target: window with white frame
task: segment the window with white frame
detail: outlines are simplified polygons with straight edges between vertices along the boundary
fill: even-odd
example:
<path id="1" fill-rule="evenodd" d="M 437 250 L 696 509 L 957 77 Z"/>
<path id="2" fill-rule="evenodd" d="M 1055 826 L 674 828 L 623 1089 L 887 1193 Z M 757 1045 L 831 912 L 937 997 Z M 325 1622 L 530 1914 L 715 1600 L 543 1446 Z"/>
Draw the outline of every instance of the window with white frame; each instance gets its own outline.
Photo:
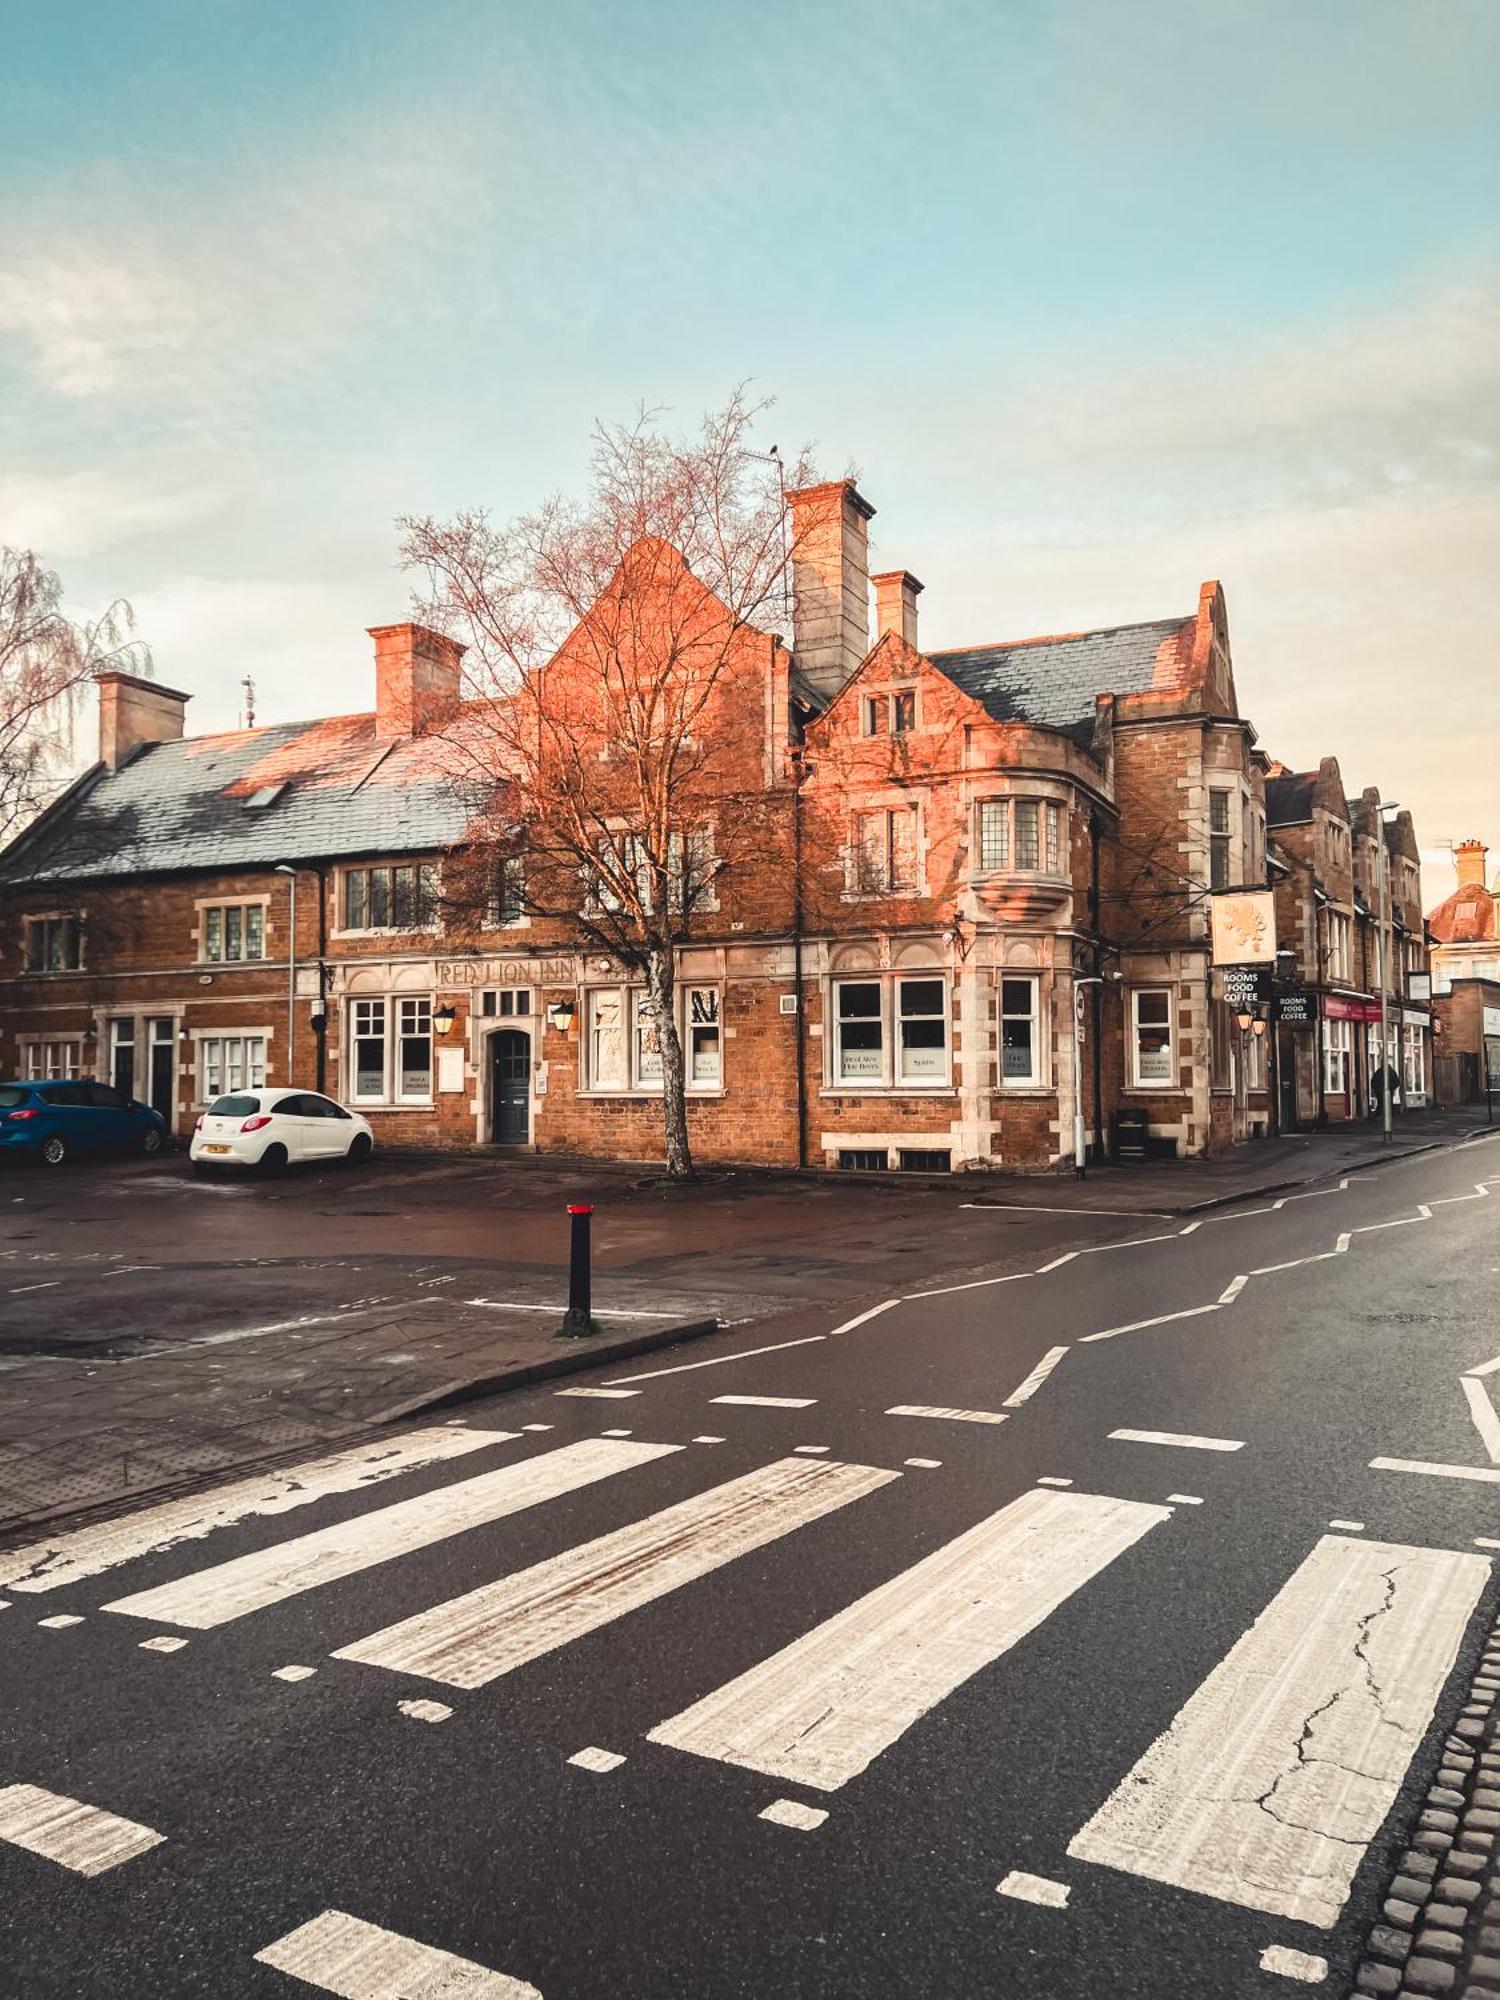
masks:
<path id="1" fill-rule="evenodd" d="M 353 1101 L 378 1102 L 385 1099 L 387 1064 L 387 1001 L 383 998 L 355 999 L 351 1004 L 349 1022 L 350 1094 Z"/>
<path id="2" fill-rule="evenodd" d="M 585 995 L 585 1088 L 600 1091 L 659 1091 L 663 1084 L 663 1058 L 658 1014 L 650 995 L 642 988 L 609 987 L 588 989 Z M 721 996 L 718 987 L 692 985 L 676 989 L 674 1007 L 684 1054 L 685 1083 L 688 1091 L 714 1092 L 722 1087 Z"/>
<path id="3" fill-rule="evenodd" d="M 1177 1083 L 1173 1025 L 1174 996 L 1171 987 L 1139 987 L 1131 993 L 1132 1080 L 1138 1087 L 1171 1086 Z"/>
<path id="4" fill-rule="evenodd" d="M 200 961 L 208 963 L 231 963 L 263 960 L 265 954 L 265 908 L 262 902 L 246 903 L 237 902 L 202 906 L 200 910 Z"/>
<path id="5" fill-rule="evenodd" d="M 427 996 L 404 996 L 397 999 L 396 1063 L 393 1095 L 398 1102 L 424 1102 L 431 1099 L 433 1078 L 432 1037 L 432 1001 Z"/>
<path id="6" fill-rule="evenodd" d="M 946 981 L 940 976 L 922 975 L 836 980 L 832 992 L 833 1042 L 830 1079 L 835 1087 L 877 1088 L 895 1086 L 933 1087 L 946 1085 L 949 1078 L 948 998 Z"/>
<path id="7" fill-rule="evenodd" d="M 1055 801 L 1008 797 L 978 802 L 976 841 L 980 872 L 1014 869 L 1055 875 L 1063 871 L 1063 808 Z"/>
<path id="8" fill-rule="evenodd" d="M 1000 1030 L 1000 1078 L 1002 1086 L 1015 1087 L 1038 1084 L 1042 1081 L 1038 1010 L 1039 979 L 1029 976 L 1005 976 L 1001 978 L 999 1006 Z"/>
<path id="9" fill-rule="evenodd" d="M 52 1039 L 24 1040 L 21 1044 L 21 1067 L 23 1081 L 51 1080 L 72 1080 L 81 1073 L 82 1043 L 80 1038 L 56 1038 Z"/>
<path id="10" fill-rule="evenodd" d="M 434 861 L 387 866 L 348 868 L 343 873 L 344 927 L 349 931 L 435 929 L 438 917 L 438 868 Z"/>
<path id="11" fill-rule="evenodd" d="M 1424 1097 L 1426 1092 L 1425 1071 L 1425 1045 L 1423 1031 L 1419 1024 L 1407 1023 L 1402 1028 L 1402 1072 L 1404 1092 L 1408 1100 Z"/>
<path id="12" fill-rule="evenodd" d="M 1325 1019 L 1322 1024 L 1323 1032 L 1322 1037 L 1325 1093 L 1332 1095 L 1345 1094 L 1349 1090 L 1353 1046 L 1352 1023 L 1346 1020 Z"/>
<path id="13" fill-rule="evenodd" d="M 199 1036 L 197 1040 L 197 1090 L 199 1103 L 209 1103 L 224 1093 L 264 1087 L 266 1079 L 267 1042 L 264 1034 L 218 1034 Z"/>
<path id="14" fill-rule="evenodd" d="M 1267 1038 L 1271 1031 L 1268 1026 L 1262 1033 L 1256 1033 L 1253 1028 L 1245 1036 L 1244 1041 L 1247 1089 L 1258 1092 L 1267 1088 L 1268 1059 L 1267 1052 Z"/>
<path id="15" fill-rule="evenodd" d="M 1209 790 L 1209 854 L 1211 891 L 1221 891 L 1230 887 L 1232 872 L 1231 794 L 1227 789 L 1213 788 Z"/>
<path id="16" fill-rule="evenodd" d="M 82 964 L 82 932 L 80 918 L 72 913 L 29 918 L 25 924 L 25 967 L 29 973 L 79 970 Z"/>
<path id="17" fill-rule="evenodd" d="M 906 805 L 857 813 L 856 818 L 856 888 L 862 893 L 890 893 L 913 890 L 917 885 L 917 808 Z"/>
<path id="18" fill-rule="evenodd" d="M 1351 918 L 1346 914 L 1329 908 L 1325 913 L 1327 946 L 1326 959 L 1327 974 L 1330 979 L 1347 981 L 1351 975 Z"/>

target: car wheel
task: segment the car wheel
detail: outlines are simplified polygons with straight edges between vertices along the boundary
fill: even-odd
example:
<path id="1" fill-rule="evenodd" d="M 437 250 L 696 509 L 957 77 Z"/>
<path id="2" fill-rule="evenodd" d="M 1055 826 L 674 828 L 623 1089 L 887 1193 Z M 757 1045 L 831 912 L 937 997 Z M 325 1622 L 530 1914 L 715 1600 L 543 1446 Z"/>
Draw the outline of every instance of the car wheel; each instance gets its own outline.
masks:
<path id="1" fill-rule="evenodd" d="M 346 1162 L 351 1165 L 361 1165 L 368 1162 L 373 1152 L 373 1143 L 369 1135 L 361 1133 L 355 1135 L 346 1153 Z"/>
<path id="2" fill-rule="evenodd" d="M 60 1134 L 52 1134 L 44 1141 L 40 1149 L 40 1157 L 43 1164 L 49 1167 L 58 1167 L 67 1159 L 68 1149 L 65 1139 Z"/>
<path id="3" fill-rule="evenodd" d="M 162 1150 L 163 1136 L 159 1127 L 149 1126 L 141 1133 L 138 1144 L 139 1150 L 143 1155 L 152 1156 Z"/>
<path id="4" fill-rule="evenodd" d="M 267 1147 L 261 1156 L 259 1163 L 260 1170 L 267 1175 L 279 1175 L 286 1169 L 288 1162 L 288 1152 L 286 1147 L 279 1143 L 273 1143 Z"/>

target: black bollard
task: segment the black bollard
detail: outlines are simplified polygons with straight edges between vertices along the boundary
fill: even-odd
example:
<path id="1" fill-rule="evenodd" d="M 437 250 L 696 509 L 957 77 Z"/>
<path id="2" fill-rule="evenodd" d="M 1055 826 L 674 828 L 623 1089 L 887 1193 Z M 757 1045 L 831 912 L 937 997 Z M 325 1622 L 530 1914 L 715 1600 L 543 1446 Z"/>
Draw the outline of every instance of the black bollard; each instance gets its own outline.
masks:
<path id="1" fill-rule="evenodd" d="M 591 1277 L 590 1234 L 593 1205 L 568 1204 L 570 1223 L 569 1305 L 559 1334 L 565 1337 L 583 1337 L 594 1332 L 591 1309 Z"/>

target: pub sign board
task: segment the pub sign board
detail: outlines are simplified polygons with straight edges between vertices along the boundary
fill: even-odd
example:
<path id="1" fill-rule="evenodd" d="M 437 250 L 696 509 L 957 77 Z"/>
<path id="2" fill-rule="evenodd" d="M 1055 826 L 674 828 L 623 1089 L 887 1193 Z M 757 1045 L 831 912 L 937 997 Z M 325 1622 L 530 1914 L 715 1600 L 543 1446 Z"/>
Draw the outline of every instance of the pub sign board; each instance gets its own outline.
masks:
<path id="1" fill-rule="evenodd" d="M 1256 965 L 1274 966 L 1276 955 L 1276 929 L 1273 891 L 1267 890 L 1233 890 L 1217 892 L 1211 898 L 1212 962 L 1217 967 Z"/>
<path id="2" fill-rule="evenodd" d="M 1218 978 L 1224 1000 L 1232 1012 L 1252 1011 L 1271 998 L 1271 972 L 1269 967 L 1260 965 L 1228 965 L 1219 967 Z"/>
<path id="3" fill-rule="evenodd" d="M 1275 996 L 1275 1007 L 1276 1017 L 1280 1022 L 1293 1026 L 1314 1026 L 1317 1019 L 1317 996 L 1306 988 L 1282 988 Z"/>

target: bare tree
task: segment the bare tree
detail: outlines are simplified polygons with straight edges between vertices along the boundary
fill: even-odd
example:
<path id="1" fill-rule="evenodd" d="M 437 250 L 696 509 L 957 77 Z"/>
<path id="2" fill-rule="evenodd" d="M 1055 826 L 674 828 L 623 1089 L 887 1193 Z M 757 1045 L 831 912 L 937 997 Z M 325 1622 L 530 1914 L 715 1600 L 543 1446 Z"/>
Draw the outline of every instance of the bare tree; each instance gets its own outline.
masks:
<path id="1" fill-rule="evenodd" d="M 0 845 L 14 834 L 47 803 L 66 775 L 81 690 L 97 674 L 112 666 L 143 674 L 150 671 L 149 650 L 133 638 L 134 615 L 128 603 L 119 599 L 93 622 L 78 623 L 63 613 L 61 580 L 32 551 L 0 546 Z"/>
<path id="2" fill-rule="evenodd" d="M 403 563 L 426 579 L 419 614 L 466 644 L 464 702 L 456 715 L 431 726 L 449 744 L 478 835 L 469 858 L 476 907 L 492 899 L 563 924 L 580 941 L 642 981 L 659 1063 L 668 1172 L 691 1174 L 683 1043 L 676 1016 L 676 952 L 728 883 L 742 896 L 748 871 L 767 868 L 789 822 L 790 770 L 772 732 L 778 674 L 784 718 L 789 656 L 769 628 L 786 628 L 790 551 L 780 459 L 751 450 L 752 427 L 765 410 L 738 391 L 688 439 L 668 434 L 657 413 L 644 410 L 631 425 L 596 427 L 590 493 L 578 503 L 557 498 L 505 527 L 474 510 L 443 524 L 428 517 L 401 521 Z M 809 476 L 805 456 L 785 471 L 796 482 Z"/>

